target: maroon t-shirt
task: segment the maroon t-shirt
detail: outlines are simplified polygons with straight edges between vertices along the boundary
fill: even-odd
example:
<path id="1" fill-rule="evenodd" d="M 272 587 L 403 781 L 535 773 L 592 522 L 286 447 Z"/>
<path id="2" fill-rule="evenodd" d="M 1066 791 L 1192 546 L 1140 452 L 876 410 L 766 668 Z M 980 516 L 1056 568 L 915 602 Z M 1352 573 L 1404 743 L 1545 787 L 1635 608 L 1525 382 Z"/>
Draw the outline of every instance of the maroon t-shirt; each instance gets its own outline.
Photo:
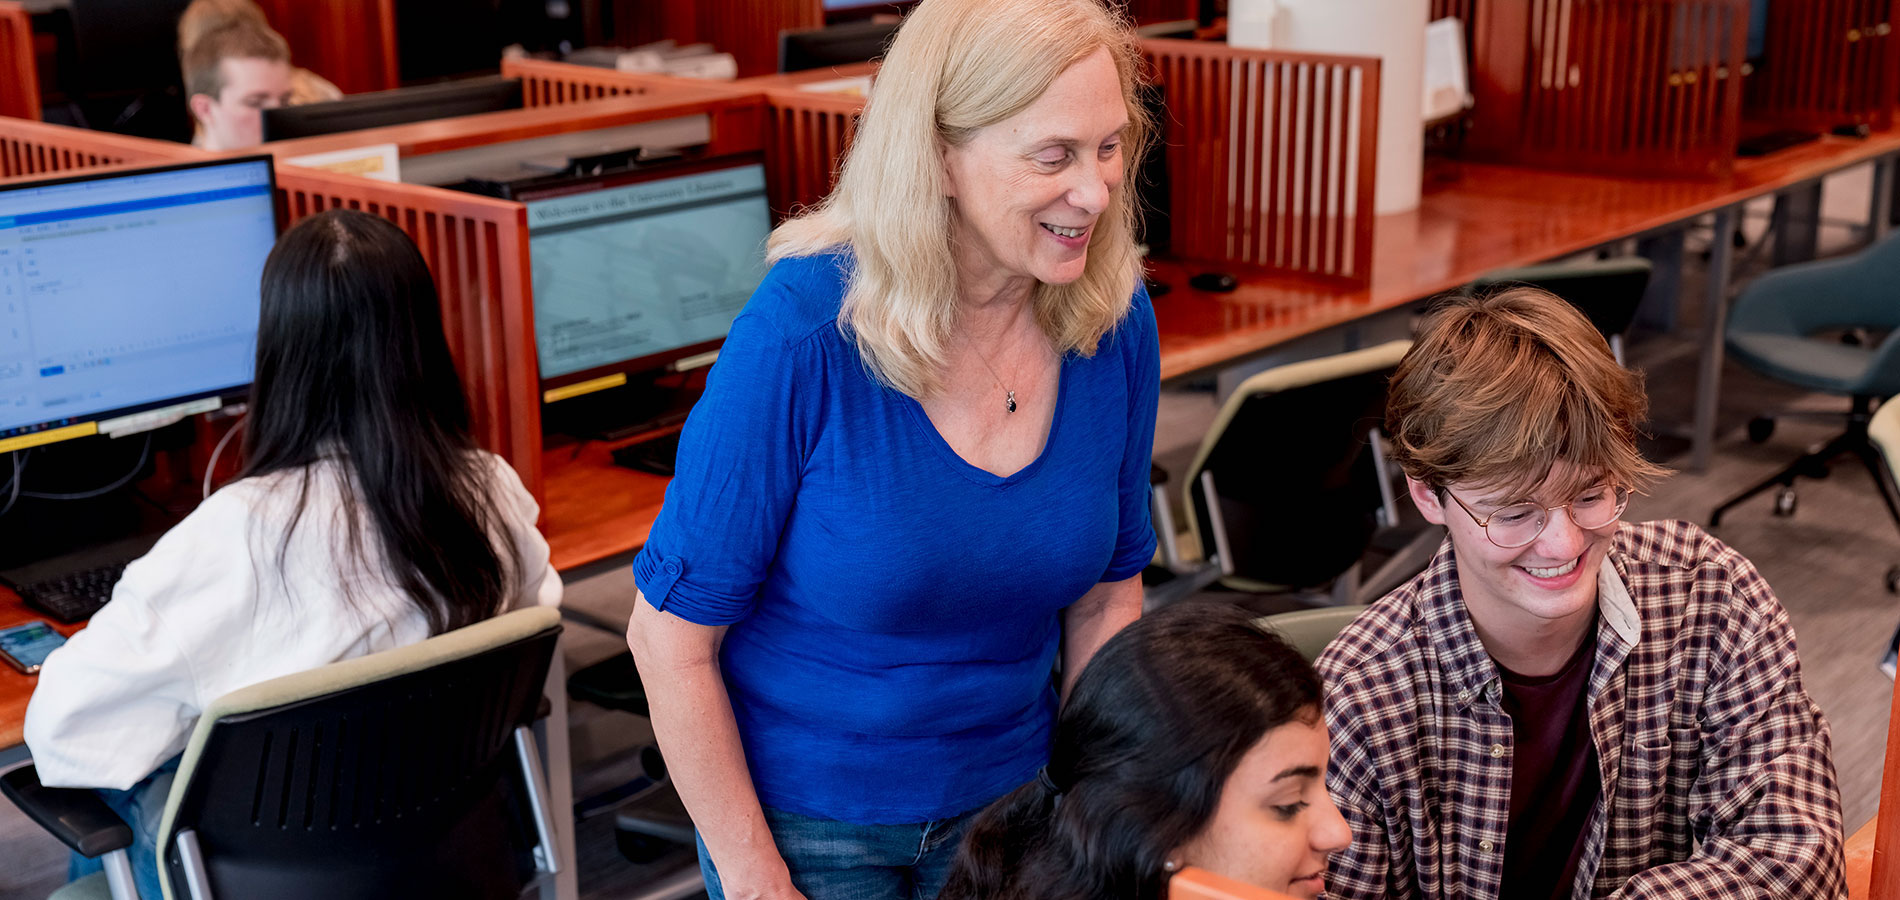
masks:
<path id="1" fill-rule="evenodd" d="M 1584 849 L 1586 824 L 1600 792 L 1600 779 L 1585 699 L 1597 641 L 1594 623 L 1579 647 L 1559 671 L 1549 676 L 1525 677 L 1498 666 L 1503 686 L 1503 709 L 1512 719 L 1515 748 L 1511 786 L 1510 811 L 1500 900 L 1566 900 Z"/>

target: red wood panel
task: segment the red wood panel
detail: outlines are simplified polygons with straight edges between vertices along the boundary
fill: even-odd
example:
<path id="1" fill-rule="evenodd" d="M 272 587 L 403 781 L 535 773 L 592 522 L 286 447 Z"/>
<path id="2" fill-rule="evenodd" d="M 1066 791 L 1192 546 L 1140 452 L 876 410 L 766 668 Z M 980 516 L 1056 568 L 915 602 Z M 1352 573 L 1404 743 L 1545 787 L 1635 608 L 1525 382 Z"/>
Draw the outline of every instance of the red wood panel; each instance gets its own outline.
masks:
<path id="1" fill-rule="evenodd" d="M 711 43 L 717 50 L 732 53 L 736 59 L 739 76 L 743 78 L 776 72 L 778 64 L 778 40 L 781 31 L 815 28 L 824 26 L 824 14 L 821 0 L 699 0 L 693 5 L 695 32 L 689 39 Z M 686 35 L 672 35 L 686 41 Z"/>
<path id="2" fill-rule="evenodd" d="M 28 120 L 0 118 L 0 178 L 42 177 L 72 170 L 117 165 L 147 165 L 209 159 L 212 155 L 183 144 L 80 129 Z"/>
<path id="3" fill-rule="evenodd" d="M 501 72 L 504 76 L 519 78 L 523 84 L 525 104 L 529 107 L 553 106 L 623 95 L 644 95 L 669 86 L 704 85 L 660 75 L 623 72 L 605 68 L 529 59 L 511 59 L 502 61 Z"/>
<path id="4" fill-rule="evenodd" d="M 1896 690 L 1890 718 L 1876 823 L 1869 892 L 1857 896 L 1854 900 L 1900 900 L 1900 692 Z"/>
<path id="5" fill-rule="evenodd" d="M 1900 91 L 1900 36 L 1893 32 L 1900 23 L 1900 0 L 1815 0 L 1805 3 L 1770 3 L 1762 59 L 1747 79 L 1747 116 L 1771 125 L 1826 129 L 1842 125 L 1866 125 L 1880 130 L 1891 126 Z"/>
<path id="6" fill-rule="evenodd" d="M 346 94 L 389 89 L 400 85 L 394 0 L 257 0 L 270 23 L 289 42 L 293 62 L 327 78 Z"/>
<path id="7" fill-rule="evenodd" d="M 1586 171 L 1717 176 L 1731 171 L 1740 130 L 1741 80 L 1749 0 L 1477 0 L 1472 46 L 1472 80 L 1475 100 L 1470 146 L 1479 158 Z"/>
<path id="8" fill-rule="evenodd" d="M 767 125 L 765 139 L 769 201 L 775 215 L 782 219 L 805 207 L 815 204 L 829 194 L 863 108 L 863 99 L 844 95 L 784 89 L 767 92 Z"/>
<path id="9" fill-rule="evenodd" d="M 39 121 L 41 113 L 38 81 L 32 33 L 28 13 L 20 3 L 9 0 L 0 0 L 0 115 Z"/>
<path id="10" fill-rule="evenodd" d="M 424 186 L 382 182 L 281 164 L 277 168 L 278 188 L 287 224 L 331 208 L 359 209 L 390 219 L 414 239 L 434 274 L 441 299 L 446 336 L 471 405 L 476 441 L 511 462 L 537 500 L 543 496 L 539 382 L 534 352 L 532 303 L 525 206 L 521 204 Z"/>
<path id="11" fill-rule="evenodd" d="M 1159 137 L 1166 145 L 1174 252 L 1179 257 L 1362 284 L 1370 272 L 1380 68 L 1377 59 L 1239 49 L 1216 43 L 1156 39 L 1142 42 L 1153 78 L 1162 89 L 1167 115 Z"/>

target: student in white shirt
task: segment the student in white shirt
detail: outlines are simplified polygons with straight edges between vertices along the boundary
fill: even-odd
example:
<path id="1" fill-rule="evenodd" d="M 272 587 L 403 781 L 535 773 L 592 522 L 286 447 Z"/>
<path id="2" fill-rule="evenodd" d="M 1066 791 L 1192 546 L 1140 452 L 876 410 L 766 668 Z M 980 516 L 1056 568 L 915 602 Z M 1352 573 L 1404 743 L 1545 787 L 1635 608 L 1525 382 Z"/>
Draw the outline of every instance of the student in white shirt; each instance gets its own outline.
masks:
<path id="1" fill-rule="evenodd" d="M 105 609 L 46 662 L 27 713 L 24 736 L 45 785 L 95 788 L 134 827 L 134 874 L 145 900 L 159 898 L 154 840 L 178 756 L 205 705 L 215 697 L 264 680 L 415 642 L 518 606 L 558 604 L 562 586 L 535 525 L 538 507 L 507 463 L 473 445 L 468 407 L 445 341 L 436 290 L 420 253 L 396 225 L 369 214 L 338 209 L 303 220 L 284 235 L 264 265 L 255 375 L 240 475 L 171 529 L 145 557 L 129 565 Z M 91 862 L 75 856 L 75 877 Z"/>

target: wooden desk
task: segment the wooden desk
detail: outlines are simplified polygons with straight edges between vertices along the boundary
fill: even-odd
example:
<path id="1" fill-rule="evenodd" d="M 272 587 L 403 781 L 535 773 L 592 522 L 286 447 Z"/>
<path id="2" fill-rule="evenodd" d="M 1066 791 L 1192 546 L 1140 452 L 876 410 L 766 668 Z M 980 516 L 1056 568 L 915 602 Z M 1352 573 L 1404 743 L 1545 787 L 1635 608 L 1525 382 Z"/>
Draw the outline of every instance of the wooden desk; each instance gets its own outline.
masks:
<path id="1" fill-rule="evenodd" d="M 1727 299 L 1730 241 L 1740 204 L 1861 163 L 1879 159 L 1889 174 L 1900 147 L 1900 128 L 1861 141 L 1832 137 L 1738 165 L 1734 175 L 1722 180 L 1648 179 L 1570 174 L 1502 165 L 1458 164 L 1434 173 L 1454 179 L 1428 185 L 1417 211 L 1379 217 L 1369 285 L 1361 287 L 1241 275 L 1243 284 L 1231 294 L 1207 294 L 1187 287 L 1188 270 L 1173 262 L 1157 262 L 1154 274 L 1175 289 L 1154 301 L 1160 334 L 1161 378 L 1169 382 L 1210 373 L 1310 335 L 1423 301 L 1499 269 L 1533 264 L 1629 238 L 1681 229 L 1704 214 L 1717 214 L 1692 447 L 1700 469 L 1712 444 Z M 666 479 L 615 467 L 600 444 L 545 450 L 546 493 L 544 512 L 556 567 L 562 570 L 630 551 L 643 544 L 662 502 Z M 1887 192 L 1876 186 L 1874 212 L 1883 224 Z"/>
<path id="2" fill-rule="evenodd" d="M 1281 279 L 1246 279 L 1234 293 L 1215 296 L 1185 289 L 1184 273 L 1164 263 L 1157 272 L 1177 290 L 1156 300 L 1164 381 L 1215 370 L 1303 336 L 1432 297 L 1499 269 L 1533 264 L 1629 238 L 1681 229 L 1707 213 L 1716 214 L 1692 443 L 1692 469 L 1704 468 L 1712 444 L 1728 295 L 1732 235 L 1742 203 L 1817 180 L 1839 170 L 1870 161 L 1880 164 L 1870 209 L 1876 235 L 1885 231 L 1895 153 L 1900 153 L 1900 128 L 1859 140 L 1831 137 L 1737 165 L 1733 176 L 1715 180 L 1657 179 L 1580 175 L 1500 165 L 1450 164 L 1438 172 L 1455 180 L 1427 185 L 1417 211 L 1380 217 L 1376 225 L 1369 285 L 1345 288 L 1321 282 L 1302 283 Z"/>
<path id="3" fill-rule="evenodd" d="M 0 662 L 0 768 L 26 758 L 23 736 L 23 721 L 27 706 L 37 682 L 37 676 L 25 675 Z M 27 607 L 14 591 L 0 586 L 0 628 L 9 627 L 37 619 L 45 620 L 62 634 L 69 636 L 83 628 L 85 623 L 62 625 L 41 613 Z"/>

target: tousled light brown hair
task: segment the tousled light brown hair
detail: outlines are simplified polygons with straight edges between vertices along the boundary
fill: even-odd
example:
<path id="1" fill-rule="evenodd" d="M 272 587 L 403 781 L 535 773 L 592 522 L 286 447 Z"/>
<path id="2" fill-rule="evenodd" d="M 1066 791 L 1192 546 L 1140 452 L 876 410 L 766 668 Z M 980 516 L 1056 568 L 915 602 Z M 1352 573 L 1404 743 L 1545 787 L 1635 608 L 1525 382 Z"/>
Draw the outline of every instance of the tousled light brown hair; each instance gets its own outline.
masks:
<path id="1" fill-rule="evenodd" d="M 1514 499 L 1529 497 L 1561 460 L 1575 466 L 1577 483 L 1556 486 L 1565 493 L 1581 489 L 1602 476 L 1640 491 L 1668 471 L 1644 459 L 1637 447 L 1638 429 L 1647 416 L 1647 401 L 1640 374 L 1617 365 L 1604 338 L 1581 312 L 1546 290 L 1519 286 L 1475 297 L 1449 298 L 1428 312 L 1412 349 L 1403 357 L 1391 381 L 1386 418 L 1395 456 L 1408 475 L 1436 489 L 1462 482 L 1509 493 Z"/>
<path id="2" fill-rule="evenodd" d="M 953 205 L 944 193 L 941 147 L 963 145 L 979 131 L 1031 106 L 1066 68 L 1104 47 L 1114 59 L 1130 124 L 1123 141 L 1124 176 L 1091 236 L 1084 273 L 1070 285 L 1037 284 L 1031 301 L 1037 322 L 1059 353 L 1094 354 L 1101 340 L 1126 314 L 1142 265 L 1135 242 L 1135 175 L 1150 129 L 1137 93 L 1141 77 L 1140 50 L 1126 20 L 1097 0 L 922 0 L 906 19 L 886 56 L 833 192 L 817 206 L 773 231 L 767 253 L 772 261 L 848 248 L 856 260 L 838 323 L 853 338 L 865 365 L 877 379 L 916 399 L 938 390 L 946 352 L 958 325 L 957 278 L 952 252 Z"/>
<path id="3" fill-rule="evenodd" d="M 231 20 L 199 36 L 181 59 L 187 95 L 205 94 L 219 101 L 226 81 L 222 63 L 225 59 L 240 59 L 253 58 L 288 64 L 290 58 L 287 43 L 280 35 L 261 23 L 240 18 Z"/>

